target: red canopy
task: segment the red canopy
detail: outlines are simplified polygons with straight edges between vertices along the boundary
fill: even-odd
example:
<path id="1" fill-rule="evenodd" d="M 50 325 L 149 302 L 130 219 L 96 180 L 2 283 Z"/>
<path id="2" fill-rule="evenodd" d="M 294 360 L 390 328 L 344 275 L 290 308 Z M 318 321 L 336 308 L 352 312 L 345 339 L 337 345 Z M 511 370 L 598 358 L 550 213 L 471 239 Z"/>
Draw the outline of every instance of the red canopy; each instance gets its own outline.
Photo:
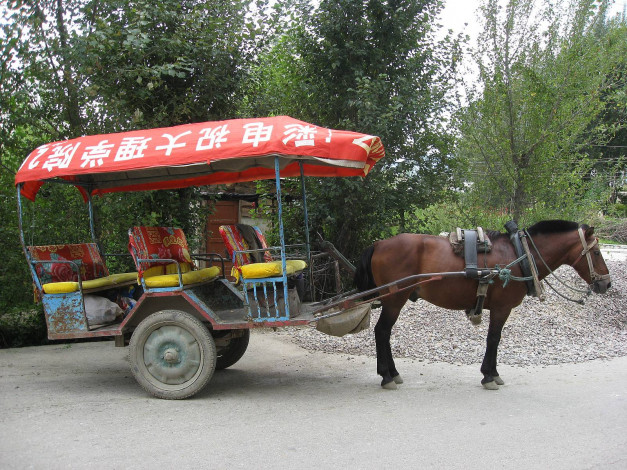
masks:
<path id="1" fill-rule="evenodd" d="M 195 185 L 219 184 L 275 178 L 275 157 L 279 157 L 280 177 L 299 176 L 301 162 L 306 176 L 365 176 L 385 152 L 379 137 L 353 132 L 327 129 L 285 116 L 267 118 L 244 119 L 199 123 L 180 126 L 83 137 L 42 145 L 31 153 L 22 164 L 16 176 L 15 184 L 24 183 L 21 194 L 32 200 L 45 180 L 61 179 L 73 182 L 91 194 L 100 194 L 110 192 L 177 188 Z"/>

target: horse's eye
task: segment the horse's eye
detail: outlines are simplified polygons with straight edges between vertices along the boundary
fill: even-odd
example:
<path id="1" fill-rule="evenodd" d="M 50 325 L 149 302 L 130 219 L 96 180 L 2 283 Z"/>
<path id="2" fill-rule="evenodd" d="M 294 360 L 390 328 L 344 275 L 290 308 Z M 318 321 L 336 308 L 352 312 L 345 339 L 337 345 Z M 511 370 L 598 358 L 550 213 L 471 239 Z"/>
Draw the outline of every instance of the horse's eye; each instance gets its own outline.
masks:
<path id="1" fill-rule="evenodd" d="M 597 256 L 598 256 L 602 253 L 600 251 L 596 251 L 593 253 Z"/>

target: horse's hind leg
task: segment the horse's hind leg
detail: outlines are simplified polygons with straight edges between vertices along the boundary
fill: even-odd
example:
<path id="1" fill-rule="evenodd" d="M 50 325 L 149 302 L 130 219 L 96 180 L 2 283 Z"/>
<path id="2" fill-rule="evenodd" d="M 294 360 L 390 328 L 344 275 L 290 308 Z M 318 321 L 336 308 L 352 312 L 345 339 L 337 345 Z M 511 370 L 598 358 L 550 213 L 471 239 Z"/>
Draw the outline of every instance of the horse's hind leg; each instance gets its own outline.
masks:
<path id="1" fill-rule="evenodd" d="M 500 311 L 496 309 L 490 310 L 490 322 L 486 342 L 486 352 L 480 369 L 484 376 L 481 382 L 485 389 L 495 390 L 504 383 L 497 370 L 497 352 L 501 337 L 503 327 L 509 315 L 511 310 Z"/>
<path id="2" fill-rule="evenodd" d="M 382 376 L 381 386 L 387 389 L 395 389 L 397 384 L 403 383 L 402 379 L 396 369 L 392 354 L 390 342 L 391 331 L 398 317 L 400 310 L 396 312 L 384 306 L 378 321 L 374 329 L 376 346 L 377 360 L 377 373 Z"/>

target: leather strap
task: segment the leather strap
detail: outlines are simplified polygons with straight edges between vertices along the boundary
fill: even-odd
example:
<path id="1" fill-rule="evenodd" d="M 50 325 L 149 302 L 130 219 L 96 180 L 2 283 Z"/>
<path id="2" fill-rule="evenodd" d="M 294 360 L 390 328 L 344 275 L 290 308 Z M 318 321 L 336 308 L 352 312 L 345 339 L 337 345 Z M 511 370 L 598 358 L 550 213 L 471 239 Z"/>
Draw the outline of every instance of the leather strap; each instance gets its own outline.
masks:
<path id="1" fill-rule="evenodd" d="M 582 243 L 583 248 L 582 252 L 575 262 L 571 266 L 573 267 L 585 256 L 587 260 L 592 284 L 593 282 L 611 278 L 609 274 L 605 275 L 601 275 L 596 272 L 593 265 L 591 257 L 590 252 L 598 243 L 598 238 L 596 238 L 588 245 L 586 241 L 584 232 L 581 226 L 578 230 L 579 236 Z"/>
<path id="2" fill-rule="evenodd" d="M 464 243 L 465 271 L 467 277 L 476 278 L 478 277 L 477 246 L 477 232 L 473 230 L 464 230 Z"/>
<path id="3" fill-rule="evenodd" d="M 525 281 L 527 289 L 527 294 L 531 296 L 536 296 L 537 294 L 532 278 L 532 273 L 528 259 L 522 245 L 521 238 L 521 231 L 519 231 L 517 225 L 514 221 L 511 221 L 506 224 L 506 228 L 510 235 L 510 239 L 514 247 L 517 259 L 526 256 L 520 261 L 520 265 L 523 277 L 531 279 Z"/>

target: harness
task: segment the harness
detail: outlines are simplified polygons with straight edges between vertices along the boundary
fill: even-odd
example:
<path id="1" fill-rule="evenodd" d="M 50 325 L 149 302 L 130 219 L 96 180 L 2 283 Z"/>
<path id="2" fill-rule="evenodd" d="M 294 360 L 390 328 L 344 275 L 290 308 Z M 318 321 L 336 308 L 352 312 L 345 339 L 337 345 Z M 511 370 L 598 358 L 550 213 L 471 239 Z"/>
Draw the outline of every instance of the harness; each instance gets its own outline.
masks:
<path id="1" fill-rule="evenodd" d="M 519 230 L 516 222 L 512 220 L 504 224 L 514 248 L 517 259 L 501 269 L 498 265 L 493 269 L 479 269 L 477 262 L 477 246 L 481 246 L 481 243 L 477 244 L 477 232 L 473 230 L 464 230 L 464 254 L 466 266 L 465 271 L 466 277 L 479 280 L 479 285 L 477 289 L 477 301 L 474 308 L 465 311 L 472 323 L 476 324 L 480 323 L 483 305 L 489 285 L 497 275 L 504 282 L 503 287 L 511 280 L 525 282 L 527 289 L 527 295 L 538 297 L 541 301 L 545 300 L 543 287 L 539 280 L 536 262 L 529 249 L 528 240 L 531 242 L 541 261 L 551 274 L 555 275 L 540 255 L 536 246 L 526 230 Z M 588 245 L 583 230 L 580 226 L 578 232 L 583 248 L 581 254 L 570 266 L 574 267 L 585 257 L 588 263 L 591 283 L 610 279 L 610 274 L 601 275 L 595 271 L 590 252 L 598 243 L 597 237 Z M 522 277 L 512 276 L 510 268 L 519 263 L 522 273 Z"/>
<path id="2" fill-rule="evenodd" d="M 489 285 L 498 272 L 488 268 L 482 269 L 478 268 L 478 252 L 488 253 L 491 247 L 484 235 L 482 230 L 479 226 L 476 230 L 458 230 L 458 239 L 463 239 L 464 243 L 465 273 L 466 277 L 473 279 L 478 279 L 479 283 L 477 291 L 477 300 L 474 308 L 466 310 L 467 317 L 474 324 L 480 324 L 483 306 Z"/>
<path id="3" fill-rule="evenodd" d="M 587 260 L 591 279 L 592 283 L 599 281 L 605 280 L 610 278 L 610 274 L 602 275 L 597 273 L 594 269 L 591 257 L 590 252 L 594 247 L 598 245 L 598 238 L 595 238 L 588 246 L 586 243 L 585 236 L 582 228 L 579 228 L 578 232 L 584 249 L 576 261 L 571 264 L 571 267 L 575 267 L 580 260 L 585 256 Z"/>
<path id="4" fill-rule="evenodd" d="M 527 235 L 525 231 L 519 231 L 516 222 L 512 220 L 506 223 L 505 227 L 509 235 L 515 251 L 516 256 L 520 261 L 520 266 L 527 289 L 527 295 L 533 296 L 537 296 L 538 293 L 533 281 L 533 273 L 534 271 L 537 278 L 537 270 L 533 262 L 533 272 L 530 262 L 531 257 L 527 246 L 523 248 L 523 241 L 526 242 L 526 237 Z"/>

